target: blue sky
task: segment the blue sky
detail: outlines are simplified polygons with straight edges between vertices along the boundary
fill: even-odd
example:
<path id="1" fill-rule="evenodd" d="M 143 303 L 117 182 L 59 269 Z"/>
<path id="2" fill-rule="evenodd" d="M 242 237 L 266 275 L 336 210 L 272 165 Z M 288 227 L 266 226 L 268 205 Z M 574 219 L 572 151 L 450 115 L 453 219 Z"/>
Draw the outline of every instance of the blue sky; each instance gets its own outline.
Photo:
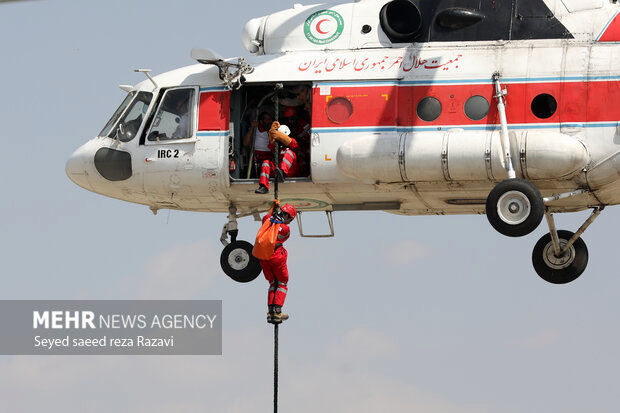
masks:
<path id="1" fill-rule="evenodd" d="M 0 204 L 0 299 L 222 299 L 224 304 L 224 356 L 203 357 L 0 357 L 0 410 L 18 412 L 50 411 L 187 412 L 209 411 L 268 412 L 271 405 L 272 330 L 263 322 L 267 283 L 261 278 L 248 285 L 233 284 L 219 269 L 219 236 L 225 215 L 161 211 L 156 217 L 145 207 L 98 196 L 76 186 L 65 176 L 64 163 L 73 150 L 98 132 L 124 96 L 116 85 L 143 81 L 132 69 L 145 66 L 158 73 L 194 63 L 188 56 L 192 47 L 210 47 L 227 56 L 247 56 L 239 37 L 246 20 L 293 5 L 289 2 L 216 2 L 196 1 L 42 1 L 0 5 L 0 83 L 3 200 Z M 494 232 L 484 216 L 405 217 L 379 212 L 336 212 L 334 240 L 300 239 L 295 226 L 288 247 L 291 278 L 287 309 L 293 317 L 281 330 L 281 411 L 309 412 L 320 411 L 357 412 L 391 411 L 456 412 L 556 412 L 610 411 L 620 404 L 617 388 L 620 308 L 616 231 L 619 209 L 611 206 L 585 234 L 591 261 L 585 275 L 567 286 L 551 286 L 538 278 L 531 266 L 531 249 L 546 227 L 522 239 L 509 239 Z M 558 227 L 575 230 L 588 213 L 558 216 Z M 242 219 L 240 238 L 252 240 L 258 225 L 249 218 Z M 326 225 L 320 213 L 304 215 L 308 229 Z"/>

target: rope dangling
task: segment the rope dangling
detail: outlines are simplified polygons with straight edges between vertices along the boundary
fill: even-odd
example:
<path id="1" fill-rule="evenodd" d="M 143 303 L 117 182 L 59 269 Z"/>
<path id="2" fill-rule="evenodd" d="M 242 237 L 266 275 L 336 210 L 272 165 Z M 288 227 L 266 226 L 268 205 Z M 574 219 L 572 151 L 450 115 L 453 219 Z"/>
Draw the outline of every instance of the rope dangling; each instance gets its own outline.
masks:
<path id="1" fill-rule="evenodd" d="M 279 162 L 279 151 L 280 153 L 279 145 L 279 141 L 276 139 L 274 143 L 274 177 L 274 200 L 277 200 L 279 191 L 278 186 L 279 182 L 278 178 Z M 274 103 L 275 107 L 274 116 L 274 120 L 279 123 L 279 90 L 283 88 L 283 86 L 280 82 L 275 85 L 275 98 Z"/>
<path id="2" fill-rule="evenodd" d="M 274 404 L 274 413 L 277 413 L 278 389 L 278 325 L 277 322 L 274 326 L 274 400 L 273 398 Z"/>
<path id="3" fill-rule="evenodd" d="M 278 405 L 278 349 L 278 332 L 279 322 L 274 322 L 274 396 L 273 400 L 274 406 L 274 413 L 277 413 Z M 275 140 L 274 163 L 275 168 L 274 191 L 274 202 L 278 200 L 279 191 L 278 187 L 279 181 L 277 177 L 278 176 L 279 162 L 279 144 L 278 140 Z M 277 122 L 279 119 L 279 95 L 278 90 L 283 88 L 283 84 L 279 83 L 275 85 L 275 114 L 274 118 Z M 279 205 L 275 202 L 274 203 L 274 208 L 271 221 L 281 223 L 281 221 L 274 218 L 279 209 Z"/>

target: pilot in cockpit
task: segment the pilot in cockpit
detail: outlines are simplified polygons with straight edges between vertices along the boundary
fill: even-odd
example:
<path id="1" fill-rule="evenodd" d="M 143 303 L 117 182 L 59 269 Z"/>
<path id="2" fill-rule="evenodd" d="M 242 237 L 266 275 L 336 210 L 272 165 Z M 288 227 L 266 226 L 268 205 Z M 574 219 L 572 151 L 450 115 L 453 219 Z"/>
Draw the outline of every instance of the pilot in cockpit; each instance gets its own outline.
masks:
<path id="1" fill-rule="evenodd" d="M 192 137 L 192 114 L 191 107 L 193 100 L 193 89 L 180 89 L 167 91 L 159 108 L 154 118 L 147 140 L 151 141 L 184 139 Z"/>
<path id="2" fill-rule="evenodd" d="M 185 138 L 189 136 L 189 132 L 188 130 L 189 124 L 189 120 L 188 101 L 185 96 L 181 96 L 175 104 L 175 111 L 178 116 L 178 125 L 170 137 L 173 139 Z"/>

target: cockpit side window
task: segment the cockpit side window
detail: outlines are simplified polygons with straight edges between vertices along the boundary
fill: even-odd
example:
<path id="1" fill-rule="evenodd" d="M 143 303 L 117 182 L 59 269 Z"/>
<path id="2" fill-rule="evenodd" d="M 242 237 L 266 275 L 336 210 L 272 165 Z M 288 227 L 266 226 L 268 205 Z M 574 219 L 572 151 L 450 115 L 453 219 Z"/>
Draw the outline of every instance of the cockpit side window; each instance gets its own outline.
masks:
<path id="1" fill-rule="evenodd" d="M 195 97 L 196 93 L 195 88 L 178 88 L 166 90 L 158 109 L 147 137 L 148 141 L 176 140 L 192 138 L 194 134 L 194 119 Z"/>
<path id="2" fill-rule="evenodd" d="M 117 139 L 123 142 L 129 142 L 136 136 L 142 124 L 147 112 L 153 96 L 152 93 L 146 92 L 139 92 L 129 107 L 123 115 L 115 128 L 113 128 L 109 136 L 113 139 Z"/>
<path id="3" fill-rule="evenodd" d="M 107 136 L 111 129 L 116 124 L 118 120 L 125 110 L 137 92 L 130 92 L 125 98 L 121 104 L 117 109 L 99 134 L 99 136 Z"/>

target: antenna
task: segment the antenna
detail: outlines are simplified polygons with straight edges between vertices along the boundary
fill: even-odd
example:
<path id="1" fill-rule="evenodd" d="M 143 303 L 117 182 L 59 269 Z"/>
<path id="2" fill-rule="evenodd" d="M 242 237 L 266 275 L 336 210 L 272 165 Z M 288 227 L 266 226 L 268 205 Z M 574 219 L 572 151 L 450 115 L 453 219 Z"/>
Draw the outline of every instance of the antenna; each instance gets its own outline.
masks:
<path id="1" fill-rule="evenodd" d="M 147 78 L 152 82 L 156 89 L 158 86 L 154 80 L 150 75 L 149 72 L 151 72 L 151 69 L 134 69 L 134 72 L 139 72 L 144 73 Z"/>

